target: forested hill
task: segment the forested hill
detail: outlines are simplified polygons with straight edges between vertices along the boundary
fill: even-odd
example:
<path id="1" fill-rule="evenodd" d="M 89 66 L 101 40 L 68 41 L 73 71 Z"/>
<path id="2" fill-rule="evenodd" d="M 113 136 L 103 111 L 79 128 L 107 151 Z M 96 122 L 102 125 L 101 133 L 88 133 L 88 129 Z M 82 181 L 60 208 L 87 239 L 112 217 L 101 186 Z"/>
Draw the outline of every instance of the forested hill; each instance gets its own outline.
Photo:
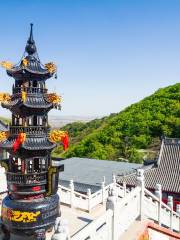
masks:
<path id="1" fill-rule="evenodd" d="M 149 149 L 161 136 L 180 137 L 180 83 L 175 84 L 175 85 L 160 89 L 150 96 L 128 107 L 122 111 L 116 114 L 112 114 L 109 116 L 104 118 L 91 121 L 87 123 L 78 123 L 78 122 L 66 125 L 63 129 L 68 131 L 70 136 L 70 148 L 65 152 L 62 151 L 62 147 L 58 147 L 54 152 L 54 155 L 60 155 L 64 157 L 84 157 L 102 159 L 121 160 L 122 158 L 129 159 L 130 162 L 141 162 L 143 149 Z"/>

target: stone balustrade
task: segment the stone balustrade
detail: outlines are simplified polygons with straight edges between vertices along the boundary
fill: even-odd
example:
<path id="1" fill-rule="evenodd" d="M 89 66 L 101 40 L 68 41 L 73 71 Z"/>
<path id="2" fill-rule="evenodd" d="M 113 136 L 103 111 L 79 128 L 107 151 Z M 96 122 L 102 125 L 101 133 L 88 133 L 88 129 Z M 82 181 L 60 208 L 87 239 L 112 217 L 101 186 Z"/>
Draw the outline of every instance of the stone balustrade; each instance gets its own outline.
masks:
<path id="1" fill-rule="evenodd" d="M 113 183 L 110 184 L 105 186 L 104 182 L 101 183 L 101 189 L 95 193 L 91 193 L 91 189 L 87 189 L 87 194 L 84 194 L 74 191 L 74 185 L 73 180 L 70 181 L 69 188 L 59 185 L 58 189 L 58 193 L 60 197 L 61 201 L 61 203 L 68 205 L 72 208 L 79 208 L 81 209 L 89 212 L 99 204 L 105 204 L 107 200 L 109 194 L 110 188 L 111 190 L 114 186 L 116 189 L 116 191 L 119 198 L 121 198 L 125 196 L 128 192 L 124 183 L 123 186 L 122 186 L 116 183 L 116 180 L 113 176 Z"/>
<path id="2" fill-rule="evenodd" d="M 106 212 L 86 226 L 70 238 L 72 240 L 87 240 L 85 239 L 94 240 L 119 240 L 122 235 L 136 219 L 142 220 L 149 219 L 153 220 L 157 222 L 161 225 L 176 232 L 180 232 L 180 205 L 177 205 L 177 212 L 173 212 L 173 201 L 172 197 L 170 197 L 167 205 L 162 202 L 162 196 L 161 187 L 159 184 L 157 185 L 155 195 L 153 194 L 144 187 L 144 179 L 143 170 L 141 169 L 137 171 L 137 186 L 121 198 L 118 197 L 117 187 L 114 183 L 109 190 L 109 194 L 107 199 L 106 208 L 107 208 Z M 92 194 L 89 191 L 87 198 Z M 61 234 L 57 239 L 61 240 Z"/>

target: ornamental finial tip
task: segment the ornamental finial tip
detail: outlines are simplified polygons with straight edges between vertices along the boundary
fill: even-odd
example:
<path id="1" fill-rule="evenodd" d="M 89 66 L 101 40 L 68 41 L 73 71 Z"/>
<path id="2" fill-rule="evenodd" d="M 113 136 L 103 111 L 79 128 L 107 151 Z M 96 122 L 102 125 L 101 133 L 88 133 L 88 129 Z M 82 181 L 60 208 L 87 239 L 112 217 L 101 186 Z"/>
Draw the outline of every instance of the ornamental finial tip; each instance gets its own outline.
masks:
<path id="1" fill-rule="evenodd" d="M 30 33 L 29 38 L 27 42 L 26 48 L 26 52 L 31 55 L 32 54 L 34 54 L 36 52 L 36 48 L 35 43 L 33 37 L 33 23 L 30 23 Z"/>
<path id="2" fill-rule="evenodd" d="M 29 39 L 33 44 L 33 23 L 30 23 L 31 28 L 30 31 L 30 35 Z"/>

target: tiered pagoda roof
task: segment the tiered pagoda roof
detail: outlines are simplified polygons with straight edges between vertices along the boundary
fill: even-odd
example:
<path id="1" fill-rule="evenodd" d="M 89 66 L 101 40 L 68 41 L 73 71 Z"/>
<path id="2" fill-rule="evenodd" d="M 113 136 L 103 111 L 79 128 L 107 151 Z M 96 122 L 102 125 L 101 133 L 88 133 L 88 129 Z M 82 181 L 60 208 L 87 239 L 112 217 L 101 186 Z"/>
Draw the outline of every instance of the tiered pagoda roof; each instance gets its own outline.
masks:
<path id="1" fill-rule="evenodd" d="M 29 73 L 30 76 L 33 77 L 33 75 L 39 75 L 39 79 L 46 79 L 50 78 L 53 74 L 49 72 L 47 68 L 41 63 L 38 55 L 37 50 L 34 39 L 33 38 L 33 24 L 31 24 L 31 29 L 29 38 L 26 46 L 24 55 L 19 64 L 15 65 L 10 69 L 7 70 L 7 74 L 12 77 L 19 79 L 23 78 L 23 77 Z"/>
<path id="2" fill-rule="evenodd" d="M 48 138 L 40 137 L 27 137 L 25 143 L 20 147 L 26 150 L 50 150 L 57 146 L 56 145 L 56 144 L 49 141 Z M 14 142 L 15 144 L 16 138 L 9 138 L 1 144 L 2 149 L 3 148 L 10 149 L 14 148 L 13 147 Z"/>
<path id="3" fill-rule="evenodd" d="M 22 106 L 24 106 L 28 108 L 32 108 L 39 109 L 44 108 L 49 109 L 53 108 L 53 104 L 47 101 L 45 97 L 40 95 L 40 93 L 37 97 L 36 95 L 32 96 L 33 95 L 29 96 L 28 95 L 27 93 L 26 101 L 24 103 L 21 98 L 16 98 L 11 100 L 7 102 L 2 103 L 2 106 L 8 109 L 13 110 L 17 105 L 19 109 Z"/>
<path id="4" fill-rule="evenodd" d="M 180 139 L 174 138 L 166 138 L 162 140 L 161 148 L 158 161 L 157 160 L 157 165 L 150 169 L 145 170 L 144 174 L 145 178 L 145 187 L 151 189 L 155 189 L 157 183 L 162 185 L 162 190 L 166 192 L 171 192 L 178 193 L 179 195 L 180 189 Z M 134 173 L 129 175 L 121 177 L 117 177 L 117 181 L 121 183 L 125 181 L 127 185 L 131 186 L 135 186 L 136 182 L 136 173 L 135 175 Z"/>

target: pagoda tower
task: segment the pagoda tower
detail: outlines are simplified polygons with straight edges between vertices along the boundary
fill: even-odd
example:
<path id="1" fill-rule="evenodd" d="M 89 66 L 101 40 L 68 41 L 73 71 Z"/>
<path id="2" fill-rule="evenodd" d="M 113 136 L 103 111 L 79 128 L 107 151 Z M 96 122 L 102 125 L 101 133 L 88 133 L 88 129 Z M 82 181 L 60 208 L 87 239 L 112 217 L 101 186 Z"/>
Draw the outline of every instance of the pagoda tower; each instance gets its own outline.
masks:
<path id="1" fill-rule="evenodd" d="M 60 98 L 55 94 L 49 94 L 46 85 L 46 80 L 56 74 L 56 66 L 52 63 L 43 65 L 40 61 L 33 36 L 33 24 L 31 24 L 30 35 L 28 39 L 23 57 L 17 66 L 7 62 L 1 62 L 1 65 L 5 67 L 9 76 L 14 78 L 15 82 L 12 88 L 12 95 L 4 94 L 1 103 L 2 107 L 9 109 L 12 114 L 12 120 L 9 126 L 9 132 L 5 133 L 6 137 L 1 143 L 1 148 L 6 150 L 9 154 L 8 159 L 1 160 L 0 164 L 5 167 L 6 171 L 8 191 L 7 196 L 3 199 L 1 216 L 2 220 L 2 227 L 4 234 L 4 239 L 10 239 L 10 234 L 13 233 L 19 235 L 33 235 L 35 239 L 44 240 L 46 231 L 52 229 L 55 222 L 56 218 L 60 216 L 59 201 L 59 197 L 57 193 L 59 173 L 63 169 L 63 165 L 57 160 L 51 160 L 51 151 L 56 147 L 56 143 L 50 140 L 50 128 L 48 124 L 48 112 L 53 108 L 60 109 Z"/>

